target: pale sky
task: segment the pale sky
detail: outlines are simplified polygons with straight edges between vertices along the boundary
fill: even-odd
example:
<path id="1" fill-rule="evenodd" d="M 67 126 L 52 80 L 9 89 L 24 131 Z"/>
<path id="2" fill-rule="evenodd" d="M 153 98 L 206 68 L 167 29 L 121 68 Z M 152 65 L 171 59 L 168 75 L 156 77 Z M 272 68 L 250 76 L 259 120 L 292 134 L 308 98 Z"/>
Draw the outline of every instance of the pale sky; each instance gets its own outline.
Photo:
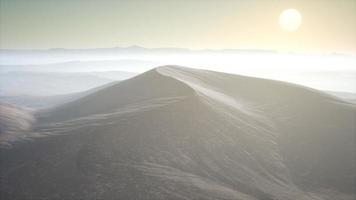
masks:
<path id="1" fill-rule="evenodd" d="M 153 48 L 158 47 L 178 47 L 196 49 L 263 49 L 283 51 L 336 53 L 356 53 L 356 0 L 195 0 L 77 0 L 0 0 L 0 48 L 32 49 L 55 48 L 95 48 L 136 45 Z M 278 18 L 281 12 L 289 8 L 298 9 L 302 16 L 302 23 L 298 30 L 294 32 L 285 31 L 278 25 Z"/>

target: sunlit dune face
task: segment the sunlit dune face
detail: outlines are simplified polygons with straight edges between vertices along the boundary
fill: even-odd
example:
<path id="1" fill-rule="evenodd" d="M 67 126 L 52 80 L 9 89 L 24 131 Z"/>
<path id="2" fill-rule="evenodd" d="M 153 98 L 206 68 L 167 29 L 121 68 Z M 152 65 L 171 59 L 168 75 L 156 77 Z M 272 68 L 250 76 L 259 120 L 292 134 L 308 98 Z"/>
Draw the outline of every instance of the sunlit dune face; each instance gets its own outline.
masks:
<path id="1" fill-rule="evenodd" d="M 285 10 L 280 14 L 279 21 L 280 26 L 285 30 L 290 31 L 295 31 L 298 29 L 302 22 L 302 17 L 299 11 L 295 9 L 288 9 L 286 10 Z"/>

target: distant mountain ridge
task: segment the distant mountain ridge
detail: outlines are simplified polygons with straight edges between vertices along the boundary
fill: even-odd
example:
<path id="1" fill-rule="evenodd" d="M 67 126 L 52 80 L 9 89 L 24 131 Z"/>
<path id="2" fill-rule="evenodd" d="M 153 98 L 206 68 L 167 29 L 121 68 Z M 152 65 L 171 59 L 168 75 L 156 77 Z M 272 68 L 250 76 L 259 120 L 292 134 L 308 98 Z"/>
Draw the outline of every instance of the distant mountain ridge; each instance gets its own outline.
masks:
<path id="1" fill-rule="evenodd" d="M 66 52 L 73 52 L 71 53 L 78 52 L 113 52 L 124 53 L 133 52 L 137 53 L 156 52 L 176 53 L 189 52 L 247 52 L 270 53 L 276 53 L 276 51 L 272 50 L 250 49 L 206 49 L 194 50 L 187 48 L 176 48 L 172 47 L 162 48 L 147 48 L 135 45 L 134 46 L 122 47 L 100 48 L 75 49 L 60 48 L 44 49 L 0 49 L 0 54 L 1 52 L 6 53 L 10 53 L 17 52 L 28 53 L 32 52 L 33 53 L 37 52 L 38 53 L 51 52 L 55 53 Z"/>

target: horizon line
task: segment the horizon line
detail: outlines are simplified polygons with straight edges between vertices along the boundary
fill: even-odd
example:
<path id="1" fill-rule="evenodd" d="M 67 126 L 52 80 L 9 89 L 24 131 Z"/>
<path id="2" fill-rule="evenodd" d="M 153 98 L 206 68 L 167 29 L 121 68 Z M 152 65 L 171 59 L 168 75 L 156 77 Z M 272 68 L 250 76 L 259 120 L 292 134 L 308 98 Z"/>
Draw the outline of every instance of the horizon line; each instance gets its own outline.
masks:
<path id="1" fill-rule="evenodd" d="M 331 55 L 352 56 L 356 56 L 356 52 L 332 52 L 310 51 L 297 51 L 293 50 L 287 51 L 271 49 L 246 48 L 203 48 L 199 49 L 180 47 L 146 47 L 138 45 L 131 45 L 127 46 L 118 46 L 108 47 L 76 48 L 64 48 L 60 47 L 48 48 L 0 48 L 0 51 L 58 51 L 62 50 L 69 51 L 92 50 L 126 49 L 150 50 L 177 50 L 195 52 L 199 52 L 210 51 L 214 52 L 229 51 L 233 52 L 234 51 L 242 51 L 240 52 L 246 51 L 246 52 L 250 51 L 254 51 L 262 53 L 266 53 L 289 54 L 293 54 L 316 55 Z"/>

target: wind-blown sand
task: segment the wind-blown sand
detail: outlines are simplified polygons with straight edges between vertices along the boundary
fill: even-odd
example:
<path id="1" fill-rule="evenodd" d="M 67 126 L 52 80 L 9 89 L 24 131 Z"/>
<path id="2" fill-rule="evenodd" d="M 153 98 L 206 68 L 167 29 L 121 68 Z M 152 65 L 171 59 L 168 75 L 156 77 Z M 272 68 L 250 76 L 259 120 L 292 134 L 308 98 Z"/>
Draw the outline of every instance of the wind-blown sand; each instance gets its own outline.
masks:
<path id="1" fill-rule="evenodd" d="M 356 169 L 355 165 L 356 109 L 354 105 L 315 90 L 287 83 L 173 66 L 167 66 L 154 69 L 143 74 L 102 89 L 77 100 L 37 114 L 37 121 L 28 132 L 49 136 L 14 143 L 12 148 L 1 148 L 0 153 L 1 199 L 189 199 L 280 200 L 315 200 L 356 199 L 355 189 Z"/>
<path id="2" fill-rule="evenodd" d="M 11 145 L 11 142 L 26 138 L 28 134 L 28 131 L 32 126 L 35 121 L 32 111 L 28 109 L 16 106 L 11 104 L 5 103 L 0 102 L 0 147 Z"/>

